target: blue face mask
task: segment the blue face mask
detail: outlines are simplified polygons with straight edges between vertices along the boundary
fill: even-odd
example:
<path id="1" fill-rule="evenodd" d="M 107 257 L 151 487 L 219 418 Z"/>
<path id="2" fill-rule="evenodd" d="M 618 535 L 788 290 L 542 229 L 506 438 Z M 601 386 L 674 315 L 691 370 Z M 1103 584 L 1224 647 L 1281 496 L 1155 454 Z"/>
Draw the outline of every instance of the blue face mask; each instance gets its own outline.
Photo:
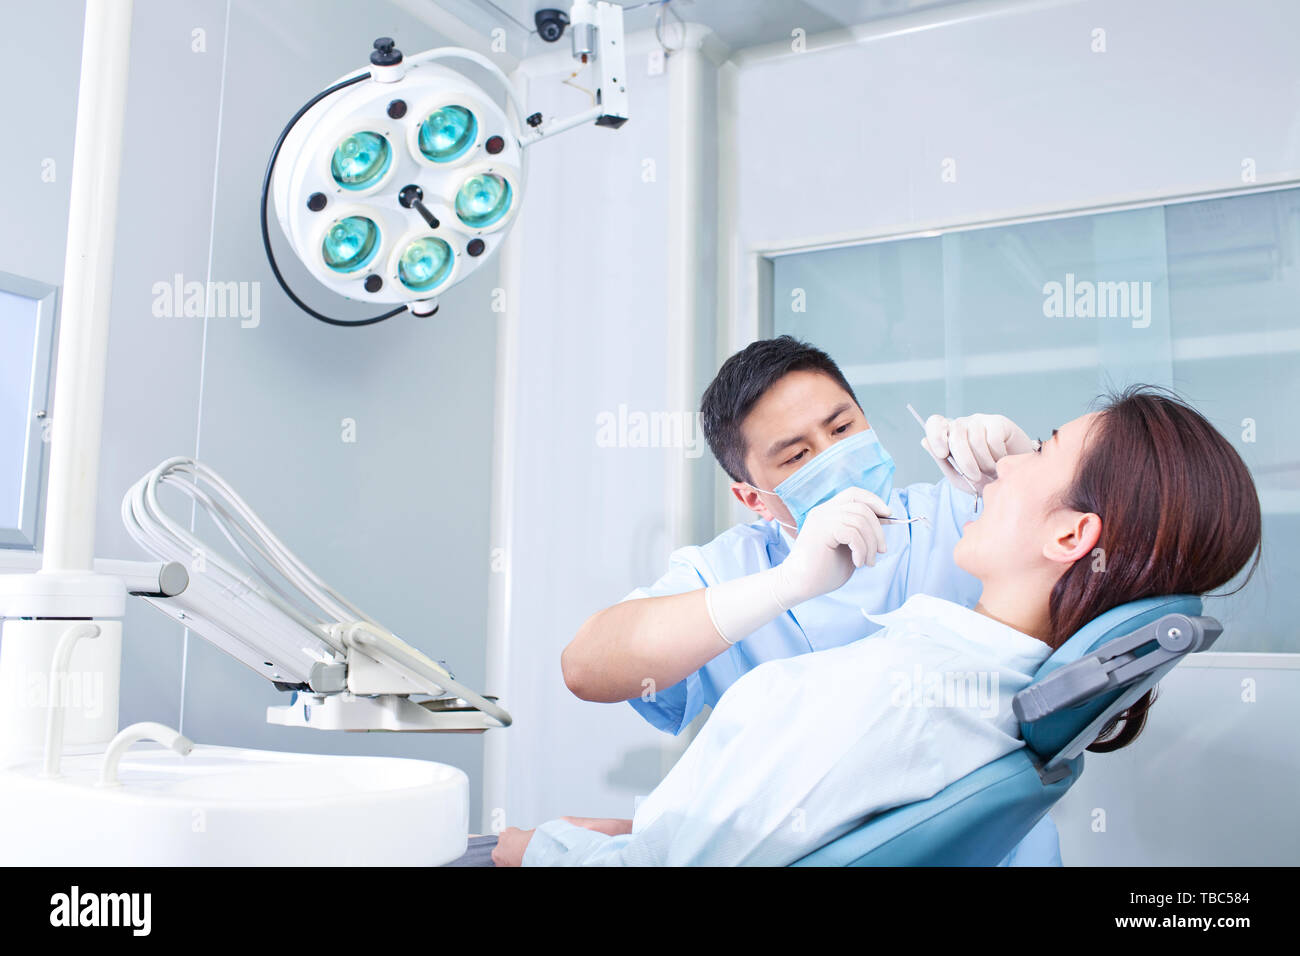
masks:
<path id="1" fill-rule="evenodd" d="M 796 530 L 801 529 L 809 511 L 847 488 L 858 487 L 871 492 L 887 502 L 892 489 L 892 480 L 895 469 L 894 461 L 878 440 L 873 429 L 869 428 L 834 443 L 770 491 L 780 498 L 796 522 Z"/>

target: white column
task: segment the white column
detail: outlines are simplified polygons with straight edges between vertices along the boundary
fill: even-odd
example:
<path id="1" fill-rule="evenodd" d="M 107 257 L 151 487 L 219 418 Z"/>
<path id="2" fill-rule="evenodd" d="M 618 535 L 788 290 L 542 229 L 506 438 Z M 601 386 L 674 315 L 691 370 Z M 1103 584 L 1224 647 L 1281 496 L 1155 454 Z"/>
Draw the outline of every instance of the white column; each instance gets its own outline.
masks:
<path id="1" fill-rule="evenodd" d="M 44 571 L 90 571 L 93 566 L 95 523 L 116 220 L 133 0 L 87 0 L 71 185 L 71 196 L 57 359 L 44 539 Z"/>
<path id="2" fill-rule="evenodd" d="M 485 692 L 500 697 L 504 706 L 511 707 L 511 688 L 509 684 L 513 545 L 516 464 L 519 340 L 518 326 L 521 303 L 521 248 L 528 215 L 525 205 L 504 242 L 497 259 L 500 286 L 505 296 L 505 308 L 498 323 L 495 387 L 494 423 L 488 624 L 485 654 Z M 498 812 L 507 809 L 509 731 L 503 730 L 484 733 L 482 804 L 478 833 L 489 834 L 499 822 Z M 521 102 L 527 103 L 528 76 L 520 69 L 509 74 Z M 508 102 L 506 108 L 513 122 L 521 121 Z"/>
<path id="3" fill-rule="evenodd" d="M 133 0 L 87 0 L 71 185 L 71 198 L 57 359 L 48 496 L 46 505 L 43 567 L 40 573 L 0 575 L 0 612 L 6 619 L 0 644 L 0 767 L 37 758 L 45 746 L 50 707 L 64 709 L 61 740 L 69 751 L 102 748 L 116 733 L 120 676 L 121 623 L 124 607 L 125 591 L 122 579 L 94 572 L 94 537 L 114 242 Z M 99 618 L 99 637 L 78 643 L 53 677 L 57 645 L 69 626 L 68 618 Z"/>
<path id="4" fill-rule="evenodd" d="M 666 393 L 670 412 L 693 414 L 698 408 L 702 389 L 716 370 L 717 253 L 718 207 L 717 186 L 718 64 L 726 52 L 708 29 L 688 23 L 680 49 L 671 53 L 667 65 L 670 94 L 670 112 L 668 218 L 670 231 L 667 288 L 667 346 Z M 713 534 L 713 463 L 707 447 L 698 458 L 690 458 L 684 450 L 668 453 L 665 493 L 671 547 L 701 543 Z"/>

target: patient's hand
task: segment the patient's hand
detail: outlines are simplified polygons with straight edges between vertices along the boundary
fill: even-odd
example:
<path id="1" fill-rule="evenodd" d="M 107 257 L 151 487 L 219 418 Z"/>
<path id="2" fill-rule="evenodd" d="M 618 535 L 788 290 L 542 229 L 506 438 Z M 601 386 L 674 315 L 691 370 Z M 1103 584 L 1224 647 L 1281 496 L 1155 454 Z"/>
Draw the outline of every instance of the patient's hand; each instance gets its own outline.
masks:
<path id="1" fill-rule="evenodd" d="M 633 820 L 629 819 L 615 818 L 591 818 L 566 816 L 561 819 L 572 824 L 611 836 L 631 833 Z"/>
<path id="2" fill-rule="evenodd" d="M 534 832 L 533 830 L 524 830 L 514 827 L 507 827 L 498 834 L 498 842 L 492 853 L 492 859 L 495 866 L 500 867 L 521 867 L 523 857 Z"/>

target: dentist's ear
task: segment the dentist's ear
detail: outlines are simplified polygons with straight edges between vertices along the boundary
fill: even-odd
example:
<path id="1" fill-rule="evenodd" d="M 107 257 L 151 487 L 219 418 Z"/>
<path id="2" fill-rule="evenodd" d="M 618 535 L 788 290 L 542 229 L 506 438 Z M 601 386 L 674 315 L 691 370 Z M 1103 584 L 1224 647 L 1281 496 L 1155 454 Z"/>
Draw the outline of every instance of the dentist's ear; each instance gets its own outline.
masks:
<path id="1" fill-rule="evenodd" d="M 776 517 L 765 503 L 764 496 L 751 486 L 742 482 L 733 482 L 730 487 L 737 500 L 748 509 L 760 516 L 764 520 L 770 521 Z"/>
<path id="2" fill-rule="evenodd" d="M 1050 538 L 1043 546 L 1043 555 L 1050 561 L 1068 565 L 1089 554 L 1096 548 L 1101 532 L 1101 519 L 1097 514 L 1071 511 L 1063 511 L 1050 522 Z"/>

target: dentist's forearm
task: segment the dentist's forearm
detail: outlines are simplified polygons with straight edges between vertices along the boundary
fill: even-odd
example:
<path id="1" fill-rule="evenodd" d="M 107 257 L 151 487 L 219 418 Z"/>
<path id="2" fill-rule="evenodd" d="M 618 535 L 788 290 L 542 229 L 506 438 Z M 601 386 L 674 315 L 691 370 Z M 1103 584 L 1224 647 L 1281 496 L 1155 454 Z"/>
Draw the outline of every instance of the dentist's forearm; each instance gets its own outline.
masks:
<path id="1" fill-rule="evenodd" d="M 786 609 L 775 595 L 780 592 L 777 569 L 771 569 L 708 588 L 675 595 L 628 600 L 599 612 L 587 620 L 562 655 L 561 662 L 566 684 L 575 695 L 589 701 L 612 702 L 627 700 L 650 690 L 663 690 L 681 681 L 745 636 L 774 619 Z"/>
<path id="2" fill-rule="evenodd" d="M 703 588 L 681 594 L 628 600 L 605 609 L 588 618 L 562 655 L 561 662 L 566 684 L 578 698 L 600 702 L 616 702 L 639 696 L 647 690 L 663 690 L 675 684 L 728 648 L 709 619 Z"/>

